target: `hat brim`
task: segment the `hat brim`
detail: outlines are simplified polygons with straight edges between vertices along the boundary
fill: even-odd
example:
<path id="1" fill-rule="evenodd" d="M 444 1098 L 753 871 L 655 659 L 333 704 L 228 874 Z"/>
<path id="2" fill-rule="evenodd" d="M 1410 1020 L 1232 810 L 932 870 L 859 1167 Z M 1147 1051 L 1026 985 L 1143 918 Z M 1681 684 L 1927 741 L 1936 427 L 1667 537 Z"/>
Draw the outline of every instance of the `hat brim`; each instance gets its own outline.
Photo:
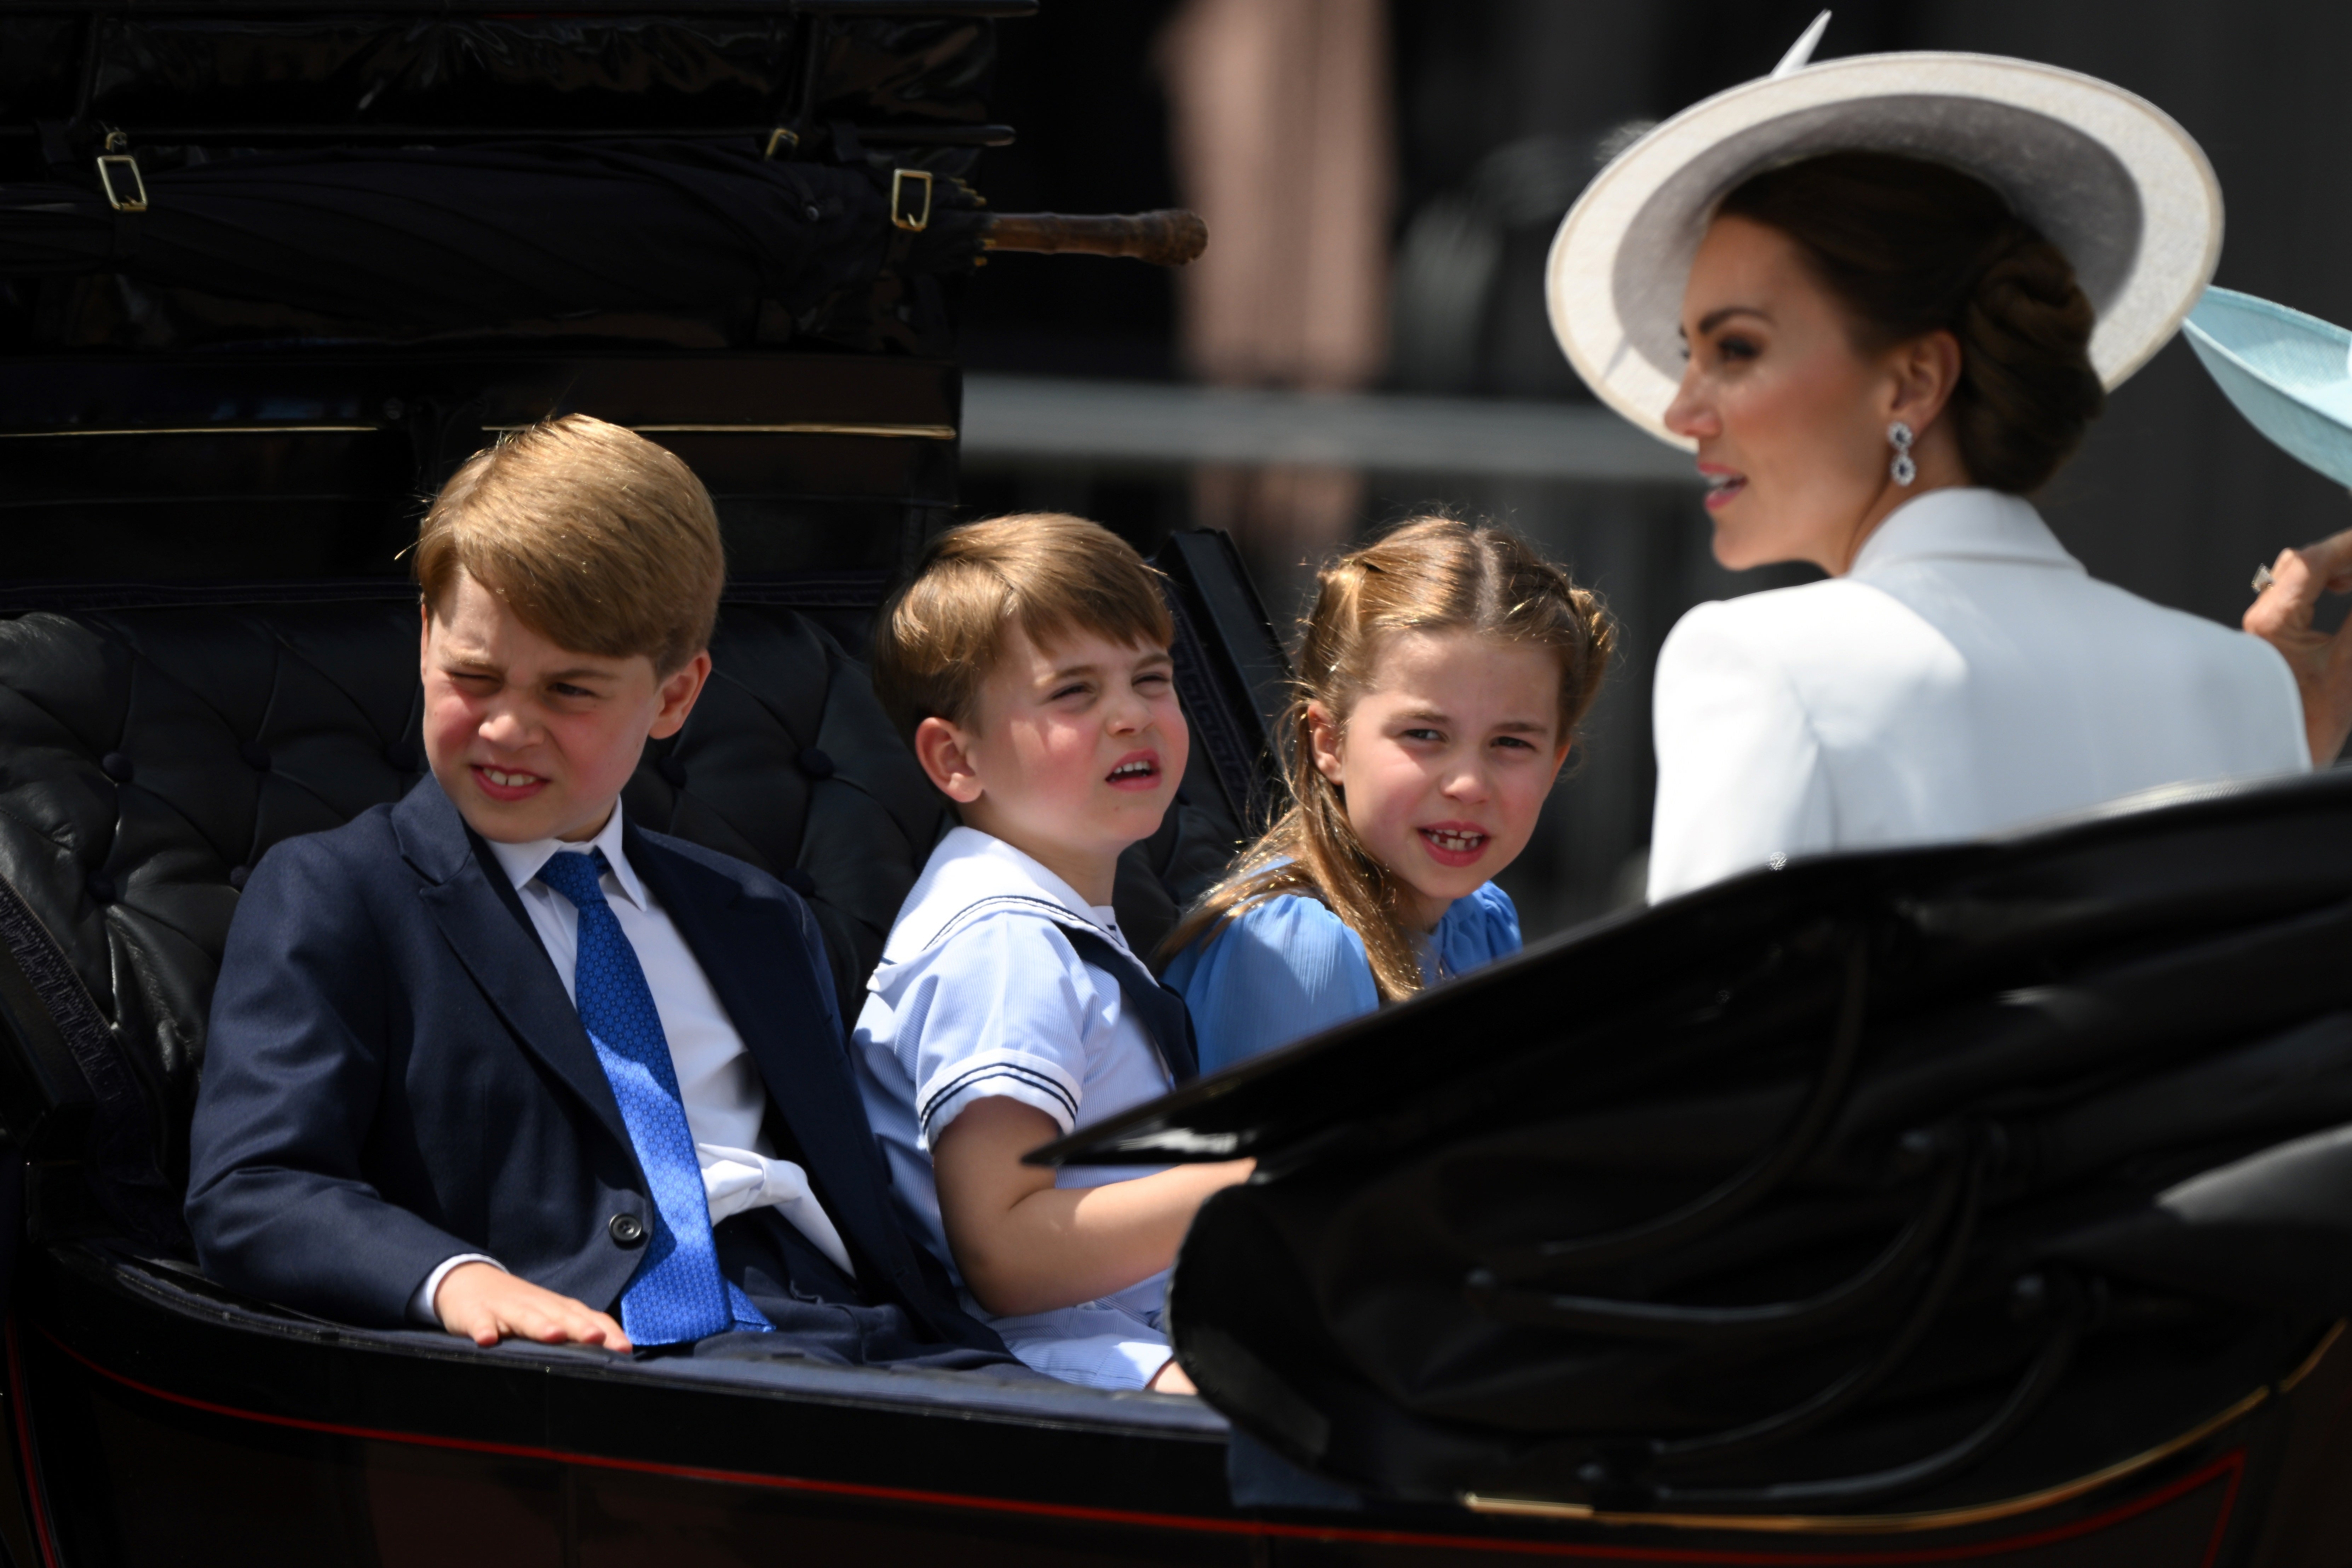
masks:
<path id="1" fill-rule="evenodd" d="M 1686 110 L 1649 132 L 1598 174 L 1560 225 L 1549 255 L 1545 282 L 1551 323 L 1572 365 L 1605 403 L 1660 439 L 1688 448 L 1663 422 L 1682 374 L 1681 293 L 1714 205 L 1741 182 L 1764 169 L 1836 151 L 1882 151 L 1948 164 L 1984 181 L 2067 256 L 2097 314 L 2089 356 L 2106 387 L 2117 386 L 2169 340 L 2210 281 L 2220 254 L 2223 212 L 2219 184 L 2200 147 L 2174 121 L 2143 99 L 2096 79 L 2038 63 L 1990 56 L 1924 52 L 1843 58 L 1737 87 Z"/>
<path id="2" fill-rule="evenodd" d="M 2352 486 L 2352 331 L 2256 297 L 2211 288 L 2187 318 L 2184 331 L 2200 360 L 2237 409 L 2265 437 L 2303 463 L 2340 484 Z"/>

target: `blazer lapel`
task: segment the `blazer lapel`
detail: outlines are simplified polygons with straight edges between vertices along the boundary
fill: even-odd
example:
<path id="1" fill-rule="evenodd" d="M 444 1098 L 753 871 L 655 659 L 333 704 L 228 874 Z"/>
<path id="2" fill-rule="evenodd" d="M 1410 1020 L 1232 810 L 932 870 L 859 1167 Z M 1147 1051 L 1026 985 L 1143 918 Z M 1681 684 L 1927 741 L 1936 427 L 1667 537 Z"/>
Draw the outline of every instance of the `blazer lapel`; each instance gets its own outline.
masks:
<path id="1" fill-rule="evenodd" d="M 395 808 L 393 820 L 405 857 L 428 880 L 419 893 L 458 961 L 524 1046 L 580 1099 L 634 1160 L 635 1150 L 607 1078 L 572 1005 L 504 872 L 480 850 L 454 806 L 429 774 Z"/>
<path id="2" fill-rule="evenodd" d="M 772 1101 L 812 1164 L 829 1216 L 856 1248 L 897 1277 L 913 1272 L 914 1260 L 889 1207 L 887 1175 L 880 1165 L 837 1022 L 804 955 L 802 941 L 779 900 L 754 895 L 739 882 L 653 843 L 630 825 L 624 843 L 631 863 L 667 911 L 700 965 L 761 1072 Z"/>

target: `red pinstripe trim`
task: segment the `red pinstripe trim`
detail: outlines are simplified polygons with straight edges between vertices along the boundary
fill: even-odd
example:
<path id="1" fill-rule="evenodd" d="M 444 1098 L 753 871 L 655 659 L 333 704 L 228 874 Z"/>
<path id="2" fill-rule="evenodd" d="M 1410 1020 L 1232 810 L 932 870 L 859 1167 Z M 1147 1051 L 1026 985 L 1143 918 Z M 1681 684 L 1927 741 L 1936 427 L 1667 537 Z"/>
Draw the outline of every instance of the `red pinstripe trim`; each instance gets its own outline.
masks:
<path id="1" fill-rule="evenodd" d="M 607 1457 L 523 1445 L 421 1435 L 255 1412 L 163 1390 L 100 1366 L 41 1327 L 40 1333 L 62 1353 L 101 1378 L 165 1403 L 261 1425 L 383 1442 L 900 1504 L 1192 1532 L 1633 1563 L 1717 1565 L 1720 1568 L 1856 1568 L 1956 1562 L 2018 1552 L 2095 1532 L 2160 1507 L 2227 1474 L 2230 1483 L 2205 1560 L 2209 1566 L 2229 1522 L 2245 1457 L 2237 1449 L 2151 1493 L 2099 1514 L 2024 1536 L 1955 1546 L 1837 1554 L 1805 1554 L 1515 1540 L 1154 1513 L 777 1476 Z M 14 1321 L 8 1341 L 14 1370 Z"/>
<path id="2" fill-rule="evenodd" d="M 59 1568 L 58 1554 L 47 1520 L 46 1504 L 29 1429 L 26 1384 L 19 1356 L 16 1323 L 13 1313 L 9 1313 L 5 1321 L 5 1345 L 10 1389 L 14 1395 L 14 1422 L 17 1441 L 18 1462 L 25 1479 L 27 1503 L 45 1568 Z"/>
<path id="3" fill-rule="evenodd" d="M 2229 1468 L 2227 1486 L 2215 1524 L 2200 1568 L 2212 1568 L 2221 1551 L 2243 1476 L 2243 1450 L 2240 1448 L 2224 1457 Z"/>

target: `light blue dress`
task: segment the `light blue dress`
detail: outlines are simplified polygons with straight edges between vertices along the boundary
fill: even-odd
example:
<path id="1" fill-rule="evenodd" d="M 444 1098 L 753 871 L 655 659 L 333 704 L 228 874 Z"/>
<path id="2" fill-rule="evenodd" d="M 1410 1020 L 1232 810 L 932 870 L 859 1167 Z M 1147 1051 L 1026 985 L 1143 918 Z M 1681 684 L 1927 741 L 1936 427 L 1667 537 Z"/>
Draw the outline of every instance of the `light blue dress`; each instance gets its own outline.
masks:
<path id="1" fill-rule="evenodd" d="M 1193 1018 L 1202 1072 L 1207 1074 L 1376 1010 L 1380 1000 L 1363 942 L 1328 906 L 1308 895 L 1281 894 L 1257 904 L 1181 951 L 1164 971 L 1163 982 L 1184 996 Z M 1422 958 L 1424 984 L 1435 984 L 1519 950 L 1522 943 L 1517 910 L 1507 894 L 1490 881 L 1455 901 L 1440 921 Z"/>

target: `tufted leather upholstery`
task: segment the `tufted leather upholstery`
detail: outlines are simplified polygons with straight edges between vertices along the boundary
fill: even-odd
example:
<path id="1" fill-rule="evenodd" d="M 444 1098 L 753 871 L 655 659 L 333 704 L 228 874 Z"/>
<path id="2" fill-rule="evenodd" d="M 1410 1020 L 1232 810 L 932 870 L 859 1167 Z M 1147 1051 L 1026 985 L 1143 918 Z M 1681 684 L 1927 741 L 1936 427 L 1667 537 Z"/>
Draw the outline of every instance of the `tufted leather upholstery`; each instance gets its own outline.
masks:
<path id="1" fill-rule="evenodd" d="M 175 1242 L 185 1146 L 217 961 L 246 872 L 271 845 L 395 799 L 421 777 L 415 600 L 394 584 L 341 598 L 22 613 L 0 624 L 0 938 L 62 1032 L 95 1099 L 86 1162 L 96 1195 L 115 1222 L 161 1246 Z M 810 899 L 825 936 L 844 1010 L 853 1016 L 891 920 L 950 815 L 882 714 L 860 667 L 812 616 L 781 604 L 730 604 L 713 642 L 715 678 L 685 730 L 651 747 L 623 798 L 636 821 L 759 864 Z M 1189 805 L 1122 871 L 1122 909 L 1139 946 L 1165 930 L 1176 902 L 1216 873 L 1235 837 L 1223 813 Z"/>

